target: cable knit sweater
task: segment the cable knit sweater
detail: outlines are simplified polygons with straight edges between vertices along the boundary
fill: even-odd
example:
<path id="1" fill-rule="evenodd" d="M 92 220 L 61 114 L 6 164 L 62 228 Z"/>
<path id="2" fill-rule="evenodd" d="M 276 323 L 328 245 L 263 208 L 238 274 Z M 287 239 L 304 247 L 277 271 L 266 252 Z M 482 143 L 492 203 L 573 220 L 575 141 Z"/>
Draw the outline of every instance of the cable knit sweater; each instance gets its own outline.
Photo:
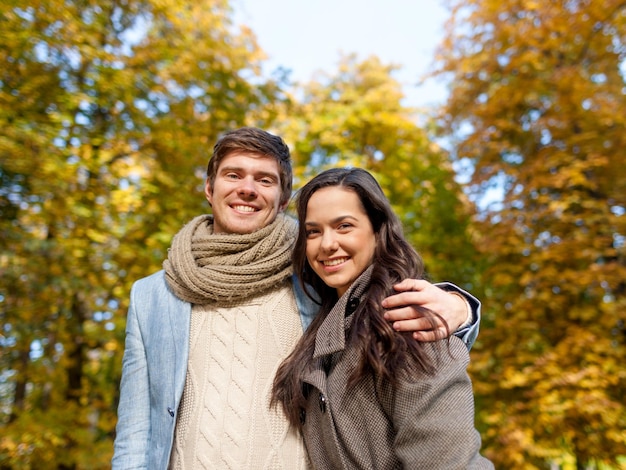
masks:
<path id="1" fill-rule="evenodd" d="M 192 310 L 189 360 L 186 382 L 179 412 L 170 464 L 170 468 L 176 470 L 208 469 L 308 469 L 308 461 L 302 439 L 288 425 L 281 409 L 269 409 L 269 395 L 277 367 L 292 349 L 303 332 L 291 286 L 288 282 L 278 290 L 231 305 L 194 305 Z"/>

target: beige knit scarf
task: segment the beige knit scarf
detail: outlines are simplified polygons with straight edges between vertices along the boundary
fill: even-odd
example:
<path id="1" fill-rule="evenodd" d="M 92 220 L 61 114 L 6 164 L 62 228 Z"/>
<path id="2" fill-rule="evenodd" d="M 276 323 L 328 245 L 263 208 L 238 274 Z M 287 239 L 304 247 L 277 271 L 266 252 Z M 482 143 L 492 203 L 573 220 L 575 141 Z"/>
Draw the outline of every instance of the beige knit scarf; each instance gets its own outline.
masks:
<path id="1" fill-rule="evenodd" d="M 268 226 L 249 234 L 231 234 L 213 233 L 213 217 L 209 215 L 198 216 L 185 226 L 175 236 L 170 247 L 167 260 L 163 263 L 169 287 L 178 298 L 193 304 L 236 301 L 265 292 L 285 280 L 292 274 L 291 259 L 293 245 L 297 234 L 297 224 L 295 219 L 280 213 L 274 222 Z"/>

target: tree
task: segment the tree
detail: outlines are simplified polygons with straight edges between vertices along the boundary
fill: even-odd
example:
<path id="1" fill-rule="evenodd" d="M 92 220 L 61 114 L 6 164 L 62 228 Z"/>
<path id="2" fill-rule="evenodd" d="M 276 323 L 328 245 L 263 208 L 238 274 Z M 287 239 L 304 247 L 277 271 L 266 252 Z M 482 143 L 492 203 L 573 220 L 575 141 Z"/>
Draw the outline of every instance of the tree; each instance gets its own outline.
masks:
<path id="1" fill-rule="evenodd" d="M 285 114 L 289 119 L 278 118 L 280 133 L 290 141 L 295 165 L 295 187 L 299 186 L 323 169 L 334 166 L 360 166 L 372 172 L 377 178 L 404 224 L 407 236 L 424 258 L 429 277 L 433 280 L 449 279 L 471 288 L 475 271 L 474 252 L 468 226 L 471 207 L 455 180 L 455 173 L 445 151 L 431 141 L 426 131 L 417 125 L 418 117 L 416 110 L 402 106 L 403 96 L 399 82 L 392 77 L 396 66 L 383 65 L 378 58 L 372 57 L 360 62 L 355 55 L 342 57 L 336 73 L 320 76 L 295 91 L 300 98 Z"/>
<path id="2" fill-rule="evenodd" d="M 0 276 L 1 371 L 0 380 L 0 466 L 4 468 L 108 468 L 111 455 L 129 283 L 159 268 L 172 235 L 193 216 L 205 211 L 201 189 L 211 144 L 222 130 L 251 121 L 262 123 L 273 119 L 273 100 L 279 96 L 279 84 L 260 78 L 261 52 L 249 30 L 235 31 L 228 3 L 220 0 L 178 1 L 97 2 L 42 0 L 22 4 L 11 0 L 0 5 L 0 127 Z"/>
<path id="3" fill-rule="evenodd" d="M 483 420 L 489 457 L 503 468 L 545 468 L 546 461 L 558 462 L 566 453 L 573 456 L 579 469 L 602 461 L 614 465 L 620 455 L 626 455 L 626 411 L 623 399 L 626 382 L 624 321 L 626 317 L 626 171 L 621 153 L 626 143 L 626 84 L 624 79 L 626 51 L 626 2 L 615 0 L 600 2 L 577 0 L 542 2 L 527 0 L 469 0 L 451 2 L 451 19 L 439 53 L 439 72 L 449 77 L 450 97 L 440 117 L 446 131 L 455 136 L 455 158 L 472 166 L 471 197 L 482 207 L 477 221 L 484 238 L 480 245 L 490 262 L 483 281 L 488 288 L 487 308 L 480 337 L 485 348 L 474 355 L 473 363 L 478 397 L 484 405 Z"/>

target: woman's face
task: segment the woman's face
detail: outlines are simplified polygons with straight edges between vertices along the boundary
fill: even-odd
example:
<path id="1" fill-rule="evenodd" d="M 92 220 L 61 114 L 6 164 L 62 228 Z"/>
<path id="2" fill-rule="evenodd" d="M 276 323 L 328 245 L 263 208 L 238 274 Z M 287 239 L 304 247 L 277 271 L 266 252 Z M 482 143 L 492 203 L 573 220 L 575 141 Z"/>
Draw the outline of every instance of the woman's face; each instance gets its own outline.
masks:
<path id="1" fill-rule="evenodd" d="M 304 224 L 306 232 L 306 254 L 308 262 L 317 275 L 329 286 L 335 288 L 339 296 L 343 295 L 354 281 L 372 262 L 376 245 L 376 236 L 369 218 L 363 207 L 357 194 L 351 190 L 336 186 L 318 189 L 308 201 Z"/>

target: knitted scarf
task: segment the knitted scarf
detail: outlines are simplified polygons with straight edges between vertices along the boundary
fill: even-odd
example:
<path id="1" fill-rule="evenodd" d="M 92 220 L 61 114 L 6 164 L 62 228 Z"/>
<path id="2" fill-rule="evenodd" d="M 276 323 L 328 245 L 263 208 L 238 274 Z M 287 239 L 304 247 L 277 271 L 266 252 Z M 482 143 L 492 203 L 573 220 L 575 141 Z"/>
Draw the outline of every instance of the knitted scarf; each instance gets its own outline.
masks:
<path id="1" fill-rule="evenodd" d="M 169 287 L 178 298 L 193 304 L 236 301 L 257 295 L 275 287 L 289 277 L 292 273 L 291 259 L 293 245 L 297 234 L 297 224 L 294 219 L 280 213 L 272 224 L 250 234 L 226 234 L 213 232 L 213 217 L 209 215 L 198 216 L 182 228 L 175 236 L 163 265 Z"/>

